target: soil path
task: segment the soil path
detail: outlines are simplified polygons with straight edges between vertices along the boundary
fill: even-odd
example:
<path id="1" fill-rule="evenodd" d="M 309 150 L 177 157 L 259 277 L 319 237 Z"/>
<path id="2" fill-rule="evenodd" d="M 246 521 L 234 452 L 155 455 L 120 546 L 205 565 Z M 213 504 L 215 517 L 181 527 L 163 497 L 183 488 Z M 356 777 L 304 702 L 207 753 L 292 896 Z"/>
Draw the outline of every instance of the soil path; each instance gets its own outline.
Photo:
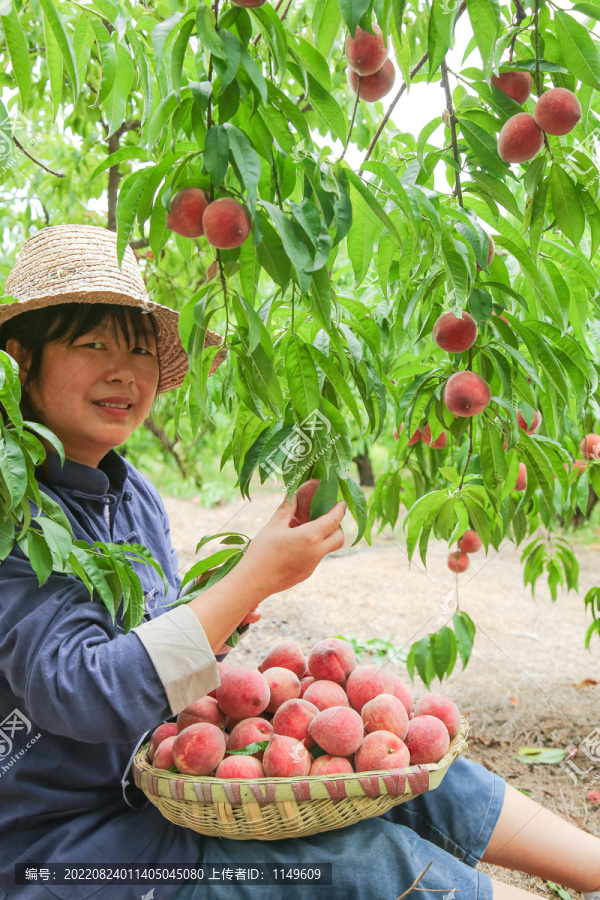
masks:
<path id="1" fill-rule="evenodd" d="M 578 550 L 581 595 L 561 593 L 553 605 L 546 585 L 539 582 L 535 598 L 524 588 L 520 552 L 507 541 L 497 554 L 492 548 L 487 558 L 483 550 L 472 556 L 469 570 L 459 577 L 459 603 L 478 627 L 472 656 L 464 673 L 459 660 L 449 679 L 431 686 L 453 698 L 470 723 L 468 756 L 505 778 L 511 785 L 528 791 L 535 801 L 600 836 L 600 804 L 586 801 L 587 789 L 600 790 L 600 763 L 573 780 L 557 765 L 529 765 L 513 758 L 522 747 L 563 747 L 577 745 L 600 725 L 600 641 L 595 636 L 586 652 L 583 638 L 592 618 L 585 611 L 583 595 L 599 581 L 598 551 L 591 548 Z M 398 650 L 388 663 L 396 673 L 408 680 L 401 649 L 440 627 L 450 618 L 456 599 L 456 577 L 446 568 L 447 546 L 440 542 L 430 544 L 427 571 L 416 556 L 410 568 L 400 526 L 374 537 L 372 548 L 364 540 L 352 547 L 356 529 L 349 512 L 344 519 L 345 547 L 325 558 L 306 582 L 268 598 L 261 606 L 262 619 L 251 627 L 231 658 L 234 663 L 256 666 L 272 645 L 284 639 L 298 639 L 306 653 L 318 640 L 340 634 L 364 642 L 374 638 L 389 640 Z M 171 525 L 172 544 L 178 550 L 180 574 L 188 570 L 194 561 L 217 550 L 216 540 L 196 554 L 196 545 L 204 535 L 225 531 L 239 531 L 252 537 L 264 526 L 284 497 L 281 489 L 264 487 L 254 492 L 252 502 L 242 500 L 205 510 L 192 501 L 163 497 Z M 498 879 L 546 897 L 557 897 L 544 881 L 482 864 L 480 868 Z M 592 764 L 580 750 L 574 761 L 583 773 Z M 414 696 L 419 696 L 427 690 L 415 673 Z M 363 653 L 361 663 L 381 660 Z"/>

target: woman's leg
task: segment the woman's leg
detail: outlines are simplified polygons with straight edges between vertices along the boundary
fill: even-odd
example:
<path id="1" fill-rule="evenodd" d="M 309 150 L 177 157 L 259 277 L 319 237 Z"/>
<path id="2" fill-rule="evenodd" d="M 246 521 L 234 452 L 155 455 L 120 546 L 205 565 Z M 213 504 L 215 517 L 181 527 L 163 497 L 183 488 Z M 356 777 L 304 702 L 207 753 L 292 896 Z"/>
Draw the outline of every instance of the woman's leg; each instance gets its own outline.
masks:
<path id="1" fill-rule="evenodd" d="M 481 858 L 484 862 L 548 879 L 572 889 L 587 892 L 600 890 L 600 838 L 586 833 L 540 805 L 507 783 L 502 809 L 490 841 Z"/>

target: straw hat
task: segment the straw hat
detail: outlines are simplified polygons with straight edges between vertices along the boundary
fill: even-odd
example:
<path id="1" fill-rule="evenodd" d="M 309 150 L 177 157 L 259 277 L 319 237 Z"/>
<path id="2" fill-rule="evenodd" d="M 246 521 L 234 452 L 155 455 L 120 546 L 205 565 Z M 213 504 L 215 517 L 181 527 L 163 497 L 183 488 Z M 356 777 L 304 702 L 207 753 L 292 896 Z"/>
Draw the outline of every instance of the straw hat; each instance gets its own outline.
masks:
<path id="1" fill-rule="evenodd" d="M 0 303 L 0 325 L 23 312 L 69 302 L 86 303 L 104 303 L 140 307 L 154 317 L 157 334 L 157 351 L 160 369 L 157 394 L 180 387 L 188 370 L 188 356 L 181 342 L 178 330 L 178 312 L 150 300 L 133 251 L 127 245 L 121 267 L 117 266 L 116 233 L 97 226 L 68 224 L 43 228 L 24 243 L 6 282 L 5 294 L 18 298 L 18 303 Z M 207 331 L 204 347 L 222 344 L 222 338 L 215 332 Z M 214 373 L 228 353 L 223 348 L 211 362 L 210 375 Z"/>

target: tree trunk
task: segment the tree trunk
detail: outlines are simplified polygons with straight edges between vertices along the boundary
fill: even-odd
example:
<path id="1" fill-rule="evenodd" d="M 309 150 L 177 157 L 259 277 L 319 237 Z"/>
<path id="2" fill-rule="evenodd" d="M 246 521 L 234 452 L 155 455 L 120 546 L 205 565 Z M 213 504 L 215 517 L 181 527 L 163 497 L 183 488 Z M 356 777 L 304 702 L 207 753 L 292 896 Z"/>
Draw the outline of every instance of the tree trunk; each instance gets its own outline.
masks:
<path id="1" fill-rule="evenodd" d="M 374 478 L 370 459 L 367 450 L 364 453 L 356 455 L 353 459 L 357 466 L 359 475 L 359 484 L 362 486 L 366 486 L 370 487 L 374 486 Z"/>

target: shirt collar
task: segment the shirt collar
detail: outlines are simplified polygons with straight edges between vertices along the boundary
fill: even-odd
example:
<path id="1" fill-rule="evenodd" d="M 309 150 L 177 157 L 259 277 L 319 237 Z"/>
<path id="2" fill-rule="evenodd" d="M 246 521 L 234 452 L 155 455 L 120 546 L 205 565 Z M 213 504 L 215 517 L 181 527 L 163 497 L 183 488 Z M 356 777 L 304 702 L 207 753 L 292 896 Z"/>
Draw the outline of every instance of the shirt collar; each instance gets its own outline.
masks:
<path id="1" fill-rule="evenodd" d="M 48 452 L 48 474 L 41 479 L 50 487 L 56 487 L 66 490 L 76 490 L 79 494 L 84 493 L 91 496 L 104 496 L 110 488 L 119 495 L 122 491 L 127 477 L 127 468 L 123 458 L 112 448 L 100 461 L 97 468 L 80 463 L 67 458 L 62 466 L 60 456 L 53 452 Z M 36 475 L 41 469 L 41 465 L 36 468 Z"/>

